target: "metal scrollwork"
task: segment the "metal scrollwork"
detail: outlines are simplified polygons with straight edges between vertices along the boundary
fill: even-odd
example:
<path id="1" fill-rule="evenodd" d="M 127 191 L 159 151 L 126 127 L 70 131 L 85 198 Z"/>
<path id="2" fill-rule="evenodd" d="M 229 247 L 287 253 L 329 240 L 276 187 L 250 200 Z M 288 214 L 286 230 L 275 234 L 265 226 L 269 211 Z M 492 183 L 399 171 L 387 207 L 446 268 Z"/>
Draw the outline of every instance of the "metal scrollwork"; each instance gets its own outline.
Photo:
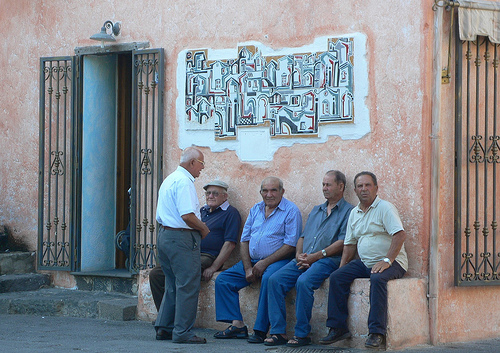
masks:
<path id="1" fill-rule="evenodd" d="M 474 141 L 469 151 L 470 157 L 469 161 L 472 163 L 480 163 L 484 162 L 485 151 L 480 141 L 482 140 L 482 136 L 480 135 L 475 135 L 470 138 Z"/>
<path id="2" fill-rule="evenodd" d="M 491 136 L 488 138 L 492 141 L 487 154 L 488 156 L 487 161 L 490 163 L 499 163 L 500 159 L 500 157 L 499 152 L 500 148 L 499 144 L 500 136 Z"/>
<path id="3" fill-rule="evenodd" d="M 54 156 L 53 160 L 51 164 L 51 174 L 54 175 L 63 175 L 64 173 L 64 166 L 60 157 L 65 153 L 61 151 L 52 151 L 50 155 Z"/>
<path id="4" fill-rule="evenodd" d="M 152 152 L 152 149 L 148 148 L 149 149 L 141 149 L 141 154 L 143 154 L 143 156 L 141 160 L 140 171 L 141 169 L 141 174 L 146 175 L 144 174 L 150 175 L 151 173 L 151 161 L 150 156 Z"/>

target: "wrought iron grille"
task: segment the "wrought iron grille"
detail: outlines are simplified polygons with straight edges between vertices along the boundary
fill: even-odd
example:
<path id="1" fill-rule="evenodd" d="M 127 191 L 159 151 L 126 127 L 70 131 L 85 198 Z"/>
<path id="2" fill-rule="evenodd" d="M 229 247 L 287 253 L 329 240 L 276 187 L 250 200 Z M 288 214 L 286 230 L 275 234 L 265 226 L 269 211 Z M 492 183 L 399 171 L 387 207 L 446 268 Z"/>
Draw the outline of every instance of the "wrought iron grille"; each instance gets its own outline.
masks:
<path id="1" fill-rule="evenodd" d="M 156 245 L 157 227 L 155 216 L 157 201 L 157 193 L 162 180 L 163 126 L 163 90 L 164 62 L 162 49 L 137 51 L 133 53 L 133 89 L 132 154 L 132 174 L 131 213 L 131 269 L 135 271 L 156 266 Z"/>
<path id="2" fill-rule="evenodd" d="M 499 88 L 498 84 L 500 52 L 500 45 L 491 43 L 486 37 L 478 37 L 477 41 L 460 42 L 457 35 L 456 46 L 456 126 L 455 203 L 455 284 L 461 286 L 499 285 L 500 247 L 498 243 L 498 222 L 499 214 L 498 207 L 500 203 L 498 170 L 500 158 L 499 152 L 500 126 L 498 126 L 498 108 Z"/>
<path id="3" fill-rule="evenodd" d="M 73 162 L 74 157 L 73 142 L 73 134 L 75 130 L 74 107 L 74 100 L 75 84 L 74 75 L 75 59 L 70 57 L 57 57 L 55 58 L 41 58 L 40 78 L 39 133 L 39 181 L 38 262 L 38 269 L 50 269 L 73 270 L 74 264 L 74 233 L 76 217 L 73 212 L 75 190 Z"/>

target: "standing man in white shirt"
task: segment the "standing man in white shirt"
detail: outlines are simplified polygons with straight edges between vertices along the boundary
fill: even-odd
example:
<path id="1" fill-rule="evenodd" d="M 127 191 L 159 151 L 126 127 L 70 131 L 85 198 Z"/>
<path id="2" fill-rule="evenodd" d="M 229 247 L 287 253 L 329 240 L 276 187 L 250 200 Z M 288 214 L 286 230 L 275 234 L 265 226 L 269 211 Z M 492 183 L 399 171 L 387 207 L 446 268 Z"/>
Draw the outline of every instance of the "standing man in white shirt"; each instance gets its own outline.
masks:
<path id="1" fill-rule="evenodd" d="M 194 184 L 194 179 L 199 176 L 205 164 L 202 152 L 192 146 L 183 151 L 178 168 L 163 181 L 159 191 L 156 219 L 160 227 L 157 240 L 158 258 L 166 278 L 165 292 L 155 324 L 156 331 L 172 337 L 172 341 L 176 343 L 189 343 L 193 344 L 206 343 L 206 339 L 195 335 L 191 331 L 196 318 L 201 275 L 200 244 L 202 239 L 210 232 L 207 226 L 200 219 L 200 207 Z"/>

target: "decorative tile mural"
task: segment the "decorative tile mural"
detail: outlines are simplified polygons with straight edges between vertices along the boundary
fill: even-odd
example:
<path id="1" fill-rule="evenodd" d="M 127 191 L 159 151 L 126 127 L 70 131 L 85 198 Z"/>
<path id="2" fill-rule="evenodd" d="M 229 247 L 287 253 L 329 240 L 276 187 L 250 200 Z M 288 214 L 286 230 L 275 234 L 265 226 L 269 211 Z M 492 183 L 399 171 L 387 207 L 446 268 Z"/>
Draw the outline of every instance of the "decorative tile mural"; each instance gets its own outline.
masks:
<path id="1" fill-rule="evenodd" d="M 213 59 L 209 57 L 207 49 L 185 51 L 185 118 L 195 130 L 194 125 L 205 126 L 208 121 L 212 120 L 216 140 L 233 139 L 237 136 L 239 127 L 268 126 L 270 138 L 316 136 L 323 125 L 338 122 L 354 122 L 354 37 L 328 38 L 323 51 L 277 55 L 264 55 L 256 45 L 244 45 L 238 47 L 237 56 L 220 59 Z"/>
<path id="2" fill-rule="evenodd" d="M 368 93 L 368 70 L 366 50 L 366 36 L 360 32 L 336 36 L 315 37 L 311 43 L 298 47 L 270 48 L 259 42 L 243 42 L 231 48 L 216 49 L 207 47 L 199 50 L 187 49 L 180 52 L 177 58 L 177 81 L 176 115 L 178 122 L 178 144 L 181 149 L 192 145 L 209 147 L 212 152 L 234 150 L 242 162 L 263 162 L 272 160 L 275 152 L 280 148 L 300 144 L 320 144 L 335 136 L 345 139 L 358 139 L 370 132 L 369 111 L 365 103 Z"/>

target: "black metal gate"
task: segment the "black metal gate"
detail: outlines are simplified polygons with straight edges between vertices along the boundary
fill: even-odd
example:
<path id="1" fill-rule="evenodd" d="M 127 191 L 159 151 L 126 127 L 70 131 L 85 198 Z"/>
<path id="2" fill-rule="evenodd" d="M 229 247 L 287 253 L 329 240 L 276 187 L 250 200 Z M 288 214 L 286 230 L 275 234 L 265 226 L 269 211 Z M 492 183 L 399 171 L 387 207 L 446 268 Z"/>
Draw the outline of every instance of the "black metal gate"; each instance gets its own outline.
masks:
<path id="1" fill-rule="evenodd" d="M 38 221 L 38 269 L 50 269 L 73 270 L 75 266 L 75 231 L 78 227 L 77 201 L 79 183 L 75 175 L 78 171 L 75 155 L 77 151 L 74 143 L 78 129 L 75 117 L 76 82 L 75 78 L 77 57 L 55 57 L 53 58 L 41 58 L 40 63 L 39 138 L 39 174 Z"/>
<path id="2" fill-rule="evenodd" d="M 500 129 L 498 113 L 499 85 L 499 72 L 500 48 L 498 44 L 493 44 L 485 37 L 478 37 L 476 41 L 460 42 L 457 34 L 456 45 L 456 117 L 455 196 L 455 284 L 462 286 L 499 285 L 500 248 L 498 232 L 498 225 L 500 200 L 498 167 L 500 159 L 499 150 Z"/>
<path id="3" fill-rule="evenodd" d="M 158 190 L 163 178 L 162 168 L 163 138 L 163 101 L 164 55 L 162 49 L 134 51 L 133 55 L 133 105 L 132 138 L 132 167 L 131 220 L 131 268 L 136 271 L 146 268 L 154 267 L 156 263 L 156 247 L 157 223 L 155 218 Z"/>

